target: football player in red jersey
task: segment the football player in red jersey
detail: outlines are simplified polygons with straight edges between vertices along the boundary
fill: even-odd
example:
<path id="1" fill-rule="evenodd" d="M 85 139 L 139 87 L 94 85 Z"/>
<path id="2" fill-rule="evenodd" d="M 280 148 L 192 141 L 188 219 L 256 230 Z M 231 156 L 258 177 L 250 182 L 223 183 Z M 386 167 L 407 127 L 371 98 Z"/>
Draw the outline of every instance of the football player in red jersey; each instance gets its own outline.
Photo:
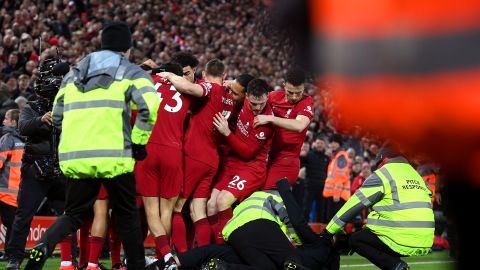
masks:
<path id="1" fill-rule="evenodd" d="M 182 164 L 183 156 L 182 151 L 183 147 L 184 127 L 183 123 L 189 109 L 190 99 L 178 92 L 172 84 L 156 75 L 152 75 L 156 90 L 162 100 L 157 116 L 159 120 L 153 127 L 152 134 L 146 146 L 148 154 L 144 160 L 136 163 L 135 171 L 138 191 L 142 197 L 149 228 L 154 238 L 157 259 L 163 259 L 166 263 L 172 256 L 168 237 L 171 229 L 171 217 L 174 205 L 181 191 L 183 182 L 183 173 Z M 181 66 L 175 62 L 161 65 L 160 69 L 172 72 L 179 75 L 183 74 Z"/>
<path id="2" fill-rule="evenodd" d="M 188 52 L 178 52 L 172 56 L 172 62 L 174 62 L 179 63 L 182 67 L 183 73 L 183 77 L 189 81 L 193 83 L 195 82 L 195 74 L 197 67 L 199 63 L 197 58 L 195 56 Z"/>
<path id="3" fill-rule="evenodd" d="M 273 91 L 269 95 L 268 101 L 272 108 L 274 115 L 259 115 L 255 117 L 254 124 L 255 127 L 267 124 L 272 124 L 276 127 L 275 134 L 273 138 L 269 155 L 267 174 L 267 180 L 262 190 L 276 189 L 275 183 L 282 178 L 286 177 L 291 185 L 296 181 L 300 167 L 299 154 L 306 135 L 307 129 L 314 115 L 314 107 L 312 97 L 305 95 L 304 92 L 305 75 L 303 70 L 295 68 L 288 71 L 285 78 L 284 90 Z"/>
<path id="4" fill-rule="evenodd" d="M 205 80 L 197 84 L 192 83 L 184 78 L 168 72 L 163 72 L 159 74 L 162 78 L 169 80 L 175 87 L 180 92 L 201 98 L 198 103 L 196 109 L 191 116 L 185 137 L 184 146 L 184 186 L 183 191 L 175 206 L 174 211 L 180 213 L 187 199 L 192 196 L 192 201 L 190 207 L 192 219 L 194 223 L 197 245 L 200 246 L 210 243 L 211 229 L 206 217 L 206 204 L 210 194 L 212 180 L 217 171 L 219 161 L 219 157 L 217 147 L 221 138 L 215 131 L 212 120 L 216 113 L 220 113 L 227 119 L 231 114 L 235 105 L 233 98 L 222 85 L 225 67 L 223 63 L 217 59 L 213 59 L 207 63 L 205 69 L 202 73 Z M 185 238 L 181 239 L 174 238 L 174 243 L 177 249 L 181 252 L 186 250 L 186 242 Z"/>
<path id="5" fill-rule="evenodd" d="M 248 84 L 246 98 L 236 121 L 237 125 L 233 131 L 230 130 L 227 119 L 220 114 L 217 114 L 214 119 L 214 124 L 219 133 L 224 135 L 231 148 L 225 158 L 225 162 L 220 171 L 217 177 L 217 182 L 212 192 L 209 203 L 215 202 L 218 220 L 218 226 L 214 227 L 216 231 L 215 240 L 218 244 L 224 241 L 220 232 L 232 215 L 231 205 L 236 201 L 247 197 L 263 186 L 266 177 L 267 157 L 269 147 L 273 133 L 273 127 L 269 125 L 263 125 L 256 128 L 253 125 L 255 116 L 262 114 L 267 115 L 273 114 L 269 105 L 267 105 L 269 87 L 265 80 L 259 79 L 254 79 Z"/>

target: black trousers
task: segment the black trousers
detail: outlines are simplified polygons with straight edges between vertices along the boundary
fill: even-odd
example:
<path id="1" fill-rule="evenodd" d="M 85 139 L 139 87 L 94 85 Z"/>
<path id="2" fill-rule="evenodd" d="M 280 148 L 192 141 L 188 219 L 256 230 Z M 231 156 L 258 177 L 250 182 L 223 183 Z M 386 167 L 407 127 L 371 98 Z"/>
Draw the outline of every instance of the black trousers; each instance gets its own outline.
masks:
<path id="1" fill-rule="evenodd" d="M 349 244 L 353 251 L 364 257 L 381 269 L 393 269 L 401 260 L 401 255 L 397 253 L 391 249 L 377 237 L 374 233 L 367 229 L 363 229 L 356 232 L 352 233 L 349 239 Z"/>
<path id="2" fill-rule="evenodd" d="M 323 190 L 324 186 L 305 186 L 305 193 L 303 205 L 304 205 L 304 215 L 308 221 L 313 201 L 317 202 L 316 203 L 316 222 L 327 223 L 329 220 L 326 219 L 326 199 L 323 195 Z"/>
<path id="3" fill-rule="evenodd" d="M 6 248 L 7 248 L 9 239 L 10 239 L 12 228 L 13 221 L 15 216 L 15 212 L 17 208 L 13 206 L 0 201 L 0 214 L 2 221 L 3 225 L 7 228 L 5 235 L 5 241 L 4 239 L 5 247 Z"/>
<path id="4" fill-rule="evenodd" d="M 341 199 L 337 202 L 333 202 L 333 197 L 328 197 L 330 198 L 325 198 L 325 202 L 326 206 L 325 208 L 326 214 L 325 213 L 326 223 L 328 223 L 341 208 L 345 203 L 345 202 L 347 202 L 340 198 Z"/>
<path id="5" fill-rule="evenodd" d="M 278 224 L 273 221 L 262 219 L 251 221 L 235 230 L 230 236 L 228 242 L 243 261 L 250 266 L 255 266 L 265 270 L 283 269 L 284 262 L 289 261 L 293 261 L 302 264 L 302 262 L 298 252 L 281 230 Z"/>
<path id="6" fill-rule="evenodd" d="M 65 178 L 54 178 L 48 181 L 38 181 L 36 175 L 33 165 L 23 162 L 21 169 L 21 181 L 17 201 L 18 207 L 15 213 L 15 217 L 13 222 L 11 235 L 6 248 L 6 254 L 11 258 L 19 260 L 24 260 L 26 241 L 30 230 L 30 226 L 33 218 L 41 204 L 43 199 L 46 197 L 52 200 L 59 200 L 63 201 L 65 197 Z M 63 213 L 63 204 L 61 209 L 57 209 L 58 213 Z"/>
<path id="7" fill-rule="evenodd" d="M 145 264 L 144 249 L 139 217 L 138 209 L 136 205 L 136 190 L 135 179 L 133 173 L 130 173 L 117 176 L 111 179 L 67 179 L 66 190 L 65 214 L 61 216 L 49 227 L 40 241 L 46 244 L 50 255 L 53 251 L 56 244 L 69 234 L 79 229 L 83 223 L 84 217 L 93 206 L 99 192 L 101 183 L 103 183 L 109 195 L 109 199 L 112 205 L 112 209 L 116 214 L 116 226 L 125 251 L 129 270 L 138 269 L 144 269 Z"/>

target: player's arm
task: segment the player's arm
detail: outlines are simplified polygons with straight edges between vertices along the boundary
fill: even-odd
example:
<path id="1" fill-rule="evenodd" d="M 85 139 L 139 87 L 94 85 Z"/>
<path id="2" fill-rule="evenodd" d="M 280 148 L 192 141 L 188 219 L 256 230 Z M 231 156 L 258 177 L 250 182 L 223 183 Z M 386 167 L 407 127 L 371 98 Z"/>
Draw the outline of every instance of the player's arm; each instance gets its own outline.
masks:
<path id="1" fill-rule="evenodd" d="M 253 158 L 259 149 L 261 145 L 257 144 L 252 145 L 246 143 L 242 140 L 236 135 L 230 131 L 227 120 L 221 113 L 217 113 L 214 118 L 213 123 L 215 127 L 219 133 L 225 136 L 227 141 L 233 150 L 243 159 L 249 160 L 249 159 Z"/>
<path id="2" fill-rule="evenodd" d="M 309 125 L 311 121 L 309 117 L 303 115 L 299 115 L 294 119 L 289 119 L 273 116 L 275 115 L 257 115 L 254 120 L 254 128 L 261 125 L 272 124 L 275 126 L 286 129 L 290 131 L 297 132 L 302 132 Z"/>
<path id="3" fill-rule="evenodd" d="M 186 79 L 170 72 L 162 72 L 157 74 L 158 75 L 164 79 L 168 80 L 169 81 L 173 84 L 177 91 L 182 92 L 180 93 L 187 94 L 192 96 L 199 97 L 206 96 L 208 93 L 201 85 L 192 83 L 190 82 Z"/>

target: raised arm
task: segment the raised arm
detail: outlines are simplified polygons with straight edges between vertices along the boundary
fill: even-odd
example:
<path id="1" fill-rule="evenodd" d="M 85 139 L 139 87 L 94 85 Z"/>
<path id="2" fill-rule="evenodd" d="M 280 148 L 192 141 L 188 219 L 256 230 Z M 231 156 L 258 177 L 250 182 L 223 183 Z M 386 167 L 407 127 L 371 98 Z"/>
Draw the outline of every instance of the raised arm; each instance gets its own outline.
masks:
<path id="1" fill-rule="evenodd" d="M 173 84 L 177 91 L 182 92 L 180 93 L 186 94 L 197 97 L 200 97 L 208 95 L 208 93 L 209 89 L 207 89 L 198 84 L 195 84 L 190 82 L 186 79 L 170 72 L 163 72 L 156 74 L 163 78 L 169 81 Z"/>

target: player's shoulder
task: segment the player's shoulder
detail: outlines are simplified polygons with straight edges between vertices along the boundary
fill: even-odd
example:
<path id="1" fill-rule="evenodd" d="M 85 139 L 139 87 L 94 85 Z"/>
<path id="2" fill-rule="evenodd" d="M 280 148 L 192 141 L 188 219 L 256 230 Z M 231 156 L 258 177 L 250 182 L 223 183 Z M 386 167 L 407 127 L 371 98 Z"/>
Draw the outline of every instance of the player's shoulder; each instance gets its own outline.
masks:
<path id="1" fill-rule="evenodd" d="M 282 90 L 276 90 L 269 93 L 269 100 L 272 101 L 283 101 L 285 97 L 285 90 L 281 89 Z"/>

